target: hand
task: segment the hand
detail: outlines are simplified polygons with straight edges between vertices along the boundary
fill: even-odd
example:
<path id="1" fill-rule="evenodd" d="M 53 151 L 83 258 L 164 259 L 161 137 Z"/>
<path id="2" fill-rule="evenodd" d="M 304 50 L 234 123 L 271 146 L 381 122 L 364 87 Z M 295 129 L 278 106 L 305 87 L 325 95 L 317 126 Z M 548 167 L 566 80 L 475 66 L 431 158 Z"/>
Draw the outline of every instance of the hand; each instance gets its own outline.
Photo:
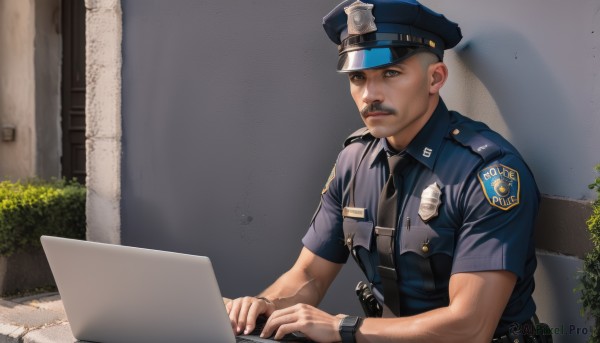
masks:
<path id="1" fill-rule="evenodd" d="M 300 331 L 313 341 L 324 342 L 338 342 L 342 340 L 339 334 L 339 324 L 344 315 L 333 316 L 312 306 L 305 304 L 298 304 L 290 307 L 275 311 L 270 315 L 261 334 L 261 338 L 270 337 L 275 332 L 274 340 L 281 340 L 285 334 Z"/>
<path id="2" fill-rule="evenodd" d="M 236 335 L 244 333 L 244 334 L 248 334 L 254 330 L 256 324 L 256 320 L 259 315 L 263 314 L 268 317 L 276 310 L 275 306 L 272 302 L 268 302 L 263 299 L 259 299 L 255 297 L 243 297 L 241 298 L 233 299 L 226 304 L 226 308 L 229 316 L 233 331 Z"/>

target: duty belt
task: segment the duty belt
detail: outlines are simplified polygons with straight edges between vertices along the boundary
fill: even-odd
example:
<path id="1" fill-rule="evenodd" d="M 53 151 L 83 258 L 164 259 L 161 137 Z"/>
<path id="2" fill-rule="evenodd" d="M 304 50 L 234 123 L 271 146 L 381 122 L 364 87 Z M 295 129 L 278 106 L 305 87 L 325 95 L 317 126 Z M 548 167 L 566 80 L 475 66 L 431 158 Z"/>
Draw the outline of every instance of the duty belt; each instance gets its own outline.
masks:
<path id="1" fill-rule="evenodd" d="M 539 323 L 537 316 L 534 316 L 534 320 L 529 320 L 521 324 L 512 325 L 507 333 L 494 337 L 491 343 L 552 343 L 553 341 L 550 328 L 546 323 Z"/>

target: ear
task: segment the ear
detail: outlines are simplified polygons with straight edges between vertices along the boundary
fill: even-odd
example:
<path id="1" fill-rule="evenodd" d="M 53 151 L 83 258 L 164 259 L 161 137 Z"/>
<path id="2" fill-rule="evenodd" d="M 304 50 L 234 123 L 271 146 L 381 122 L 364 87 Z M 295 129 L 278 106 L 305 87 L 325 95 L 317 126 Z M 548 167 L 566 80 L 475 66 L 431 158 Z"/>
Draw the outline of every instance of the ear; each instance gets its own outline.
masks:
<path id="1" fill-rule="evenodd" d="M 448 70 L 446 65 L 442 62 L 438 62 L 430 65 L 428 69 L 429 81 L 429 94 L 438 94 L 440 90 L 445 83 L 448 77 Z"/>

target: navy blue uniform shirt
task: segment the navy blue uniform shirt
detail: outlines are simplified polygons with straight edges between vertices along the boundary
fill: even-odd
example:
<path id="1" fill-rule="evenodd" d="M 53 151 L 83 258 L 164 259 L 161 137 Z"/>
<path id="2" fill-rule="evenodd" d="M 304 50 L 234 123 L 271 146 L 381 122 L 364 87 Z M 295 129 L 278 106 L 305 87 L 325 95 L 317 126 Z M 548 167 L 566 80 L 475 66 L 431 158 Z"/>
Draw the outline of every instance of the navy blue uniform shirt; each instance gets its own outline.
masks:
<path id="1" fill-rule="evenodd" d="M 536 264 L 533 230 L 539 202 L 539 194 L 533 175 L 515 148 L 503 138 L 485 125 L 448 110 L 441 99 L 430 119 L 405 150 L 413 160 L 404 170 L 403 193 L 399 198 L 399 214 L 395 256 L 398 275 L 400 305 L 402 316 L 412 315 L 449 305 L 448 285 L 450 276 L 455 273 L 504 270 L 514 273 L 517 277 L 517 282 L 495 334 L 506 332 L 511 323 L 522 323 L 531 318 L 536 311 L 532 296 Z M 335 263 L 346 263 L 351 248 L 354 248 L 362 268 L 374 288 L 374 293 L 382 303 L 383 290 L 377 270 L 378 258 L 374 234 L 379 196 L 388 176 L 387 154 L 392 153 L 385 140 L 366 135 L 357 138 L 342 150 L 322 194 L 321 203 L 303 240 L 304 246 L 317 255 Z M 422 200 L 423 190 L 440 188 L 438 212 L 433 214 L 431 202 Z M 358 212 L 342 212 L 347 207 L 362 209 Z M 347 246 L 345 238 L 352 236 L 351 247 Z M 426 213 L 425 220 L 419 215 L 419 208 Z"/>

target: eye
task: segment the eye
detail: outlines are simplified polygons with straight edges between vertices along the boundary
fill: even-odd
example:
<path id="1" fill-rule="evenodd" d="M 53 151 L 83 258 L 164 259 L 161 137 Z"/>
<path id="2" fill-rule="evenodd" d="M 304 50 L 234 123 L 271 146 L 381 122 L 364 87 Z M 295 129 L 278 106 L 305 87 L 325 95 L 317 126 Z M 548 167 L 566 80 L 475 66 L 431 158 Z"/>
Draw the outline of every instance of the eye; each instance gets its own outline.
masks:
<path id="1" fill-rule="evenodd" d="M 384 71 L 384 77 L 389 78 L 394 77 L 400 75 L 400 72 L 397 70 L 392 69 L 388 69 Z"/>
<path id="2" fill-rule="evenodd" d="M 351 82 L 356 82 L 361 81 L 365 79 L 364 74 L 356 72 L 352 73 L 349 73 L 348 77 Z"/>

